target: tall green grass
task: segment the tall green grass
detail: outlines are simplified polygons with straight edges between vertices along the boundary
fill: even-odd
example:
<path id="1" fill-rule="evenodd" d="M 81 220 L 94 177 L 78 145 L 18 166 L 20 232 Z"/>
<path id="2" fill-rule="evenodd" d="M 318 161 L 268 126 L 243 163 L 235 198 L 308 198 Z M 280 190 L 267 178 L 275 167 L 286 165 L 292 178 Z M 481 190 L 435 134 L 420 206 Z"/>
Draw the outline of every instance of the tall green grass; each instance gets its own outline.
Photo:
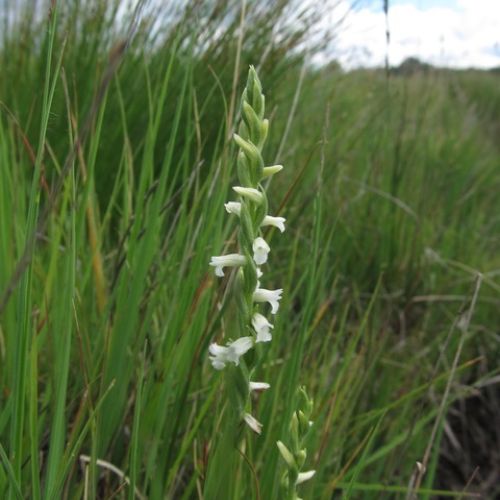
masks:
<path id="1" fill-rule="evenodd" d="M 497 372 L 499 306 L 499 151 L 495 133 L 499 124 L 497 75 L 443 72 L 386 79 L 382 71 L 341 73 L 337 67 L 310 68 L 303 43 L 314 29 L 318 12 L 297 12 L 292 2 L 246 2 L 211 2 L 206 0 L 153 16 L 148 10 L 124 13 L 118 2 L 77 2 L 32 10 L 24 4 L 5 4 L 4 11 L 18 13 L 2 33 L 0 92 L 0 444 L 0 498 L 200 498 L 224 407 L 220 376 L 211 369 L 206 350 L 212 338 L 225 327 L 226 298 L 207 267 L 210 256 L 235 240 L 234 224 L 222 209 L 235 179 L 235 150 L 228 139 L 238 116 L 237 104 L 249 63 L 258 64 L 272 124 L 266 157 L 287 165 L 287 175 L 278 176 L 269 187 L 270 213 L 287 216 L 287 238 L 265 235 L 272 243 L 274 264 L 268 273 L 270 284 L 286 289 L 267 362 L 258 368 L 272 388 L 261 396 L 256 411 L 266 430 L 252 441 L 251 463 L 243 463 L 236 476 L 241 498 L 277 499 L 283 470 L 275 442 L 286 439 L 298 385 L 306 385 L 315 402 L 314 426 L 308 437 L 309 461 L 317 476 L 300 487 L 304 498 L 405 498 L 417 461 L 422 459 L 447 386 L 451 383 L 446 405 L 489 382 Z M 462 335 L 452 327 L 470 305 L 478 272 L 484 278 L 453 380 L 452 363 Z M 433 490 L 443 425 L 441 420 L 420 493 L 424 499 L 438 496 Z M 291 11 L 303 21 L 285 23 Z"/>

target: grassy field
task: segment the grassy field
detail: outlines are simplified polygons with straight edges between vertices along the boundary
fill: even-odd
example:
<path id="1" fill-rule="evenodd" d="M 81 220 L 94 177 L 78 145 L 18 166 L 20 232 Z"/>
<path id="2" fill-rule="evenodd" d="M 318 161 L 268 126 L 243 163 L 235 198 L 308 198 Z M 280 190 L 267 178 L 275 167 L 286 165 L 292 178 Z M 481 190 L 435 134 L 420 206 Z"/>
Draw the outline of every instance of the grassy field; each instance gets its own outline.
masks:
<path id="1" fill-rule="evenodd" d="M 382 70 L 342 72 L 335 64 L 319 68 L 308 63 L 321 44 L 306 46 L 320 12 L 299 10 L 300 2 L 196 0 L 176 9 L 168 3 L 161 15 L 146 8 L 126 11 L 121 2 L 77 1 L 71 2 L 3 3 L 0 92 L 0 498 L 282 499 L 284 466 L 276 441 L 292 446 L 291 418 L 300 402 L 297 390 L 303 385 L 314 402 L 311 427 L 302 444 L 307 448 L 304 470 L 316 470 L 314 477 L 297 488 L 302 499 L 372 499 L 493 498 L 500 493 L 499 381 L 500 269 L 500 74 L 492 72 L 439 70 L 387 75 Z M 286 232 L 265 228 L 264 235 L 272 250 L 264 268 L 267 287 L 284 289 L 270 344 L 256 350 L 255 375 L 272 386 L 253 398 L 253 413 L 264 426 L 261 435 L 242 430 L 244 446 L 229 448 L 216 460 L 227 430 L 229 376 L 212 368 L 208 354 L 209 343 L 232 337 L 237 314 L 232 294 L 234 273 L 217 280 L 208 264 L 212 256 L 236 251 L 237 218 L 228 216 L 223 204 L 235 198 L 237 147 L 231 137 L 241 121 L 240 102 L 250 64 L 256 65 L 265 94 L 269 133 L 263 154 L 266 165 L 283 164 L 283 171 L 266 184 L 270 214 L 286 217 Z M 214 498 L 210 484 L 224 484 L 224 493 Z"/>

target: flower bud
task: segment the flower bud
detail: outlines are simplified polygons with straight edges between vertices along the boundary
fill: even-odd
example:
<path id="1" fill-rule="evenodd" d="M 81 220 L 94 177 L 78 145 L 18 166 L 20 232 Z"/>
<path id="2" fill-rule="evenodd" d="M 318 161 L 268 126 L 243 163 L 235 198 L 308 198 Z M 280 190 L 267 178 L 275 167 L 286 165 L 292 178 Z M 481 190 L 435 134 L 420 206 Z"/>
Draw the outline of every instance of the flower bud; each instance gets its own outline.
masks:
<path id="1" fill-rule="evenodd" d="M 291 419 L 290 424 L 290 431 L 293 444 L 293 448 L 295 452 L 299 447 L 299 443 L 300 439 L 299 434 L 299 424 L 296 412 L 294 412 Z"/>
<path id="2" fill-rule="evenodd" d="M 253 140 L 257 147 L 262 141 L 262 129 L 261 122 L 253 109 L 247 102 L 243 102 L 242 107 L 242 116 L 250 131 L 250 136 Z"/>
<path id="3" fill-rule="evenodd" d="M 314 470 L 309 470 L 311 471 L 302 472 L 298 474 L 298 478 L 297 479 L 296 484 L 300 484 L 310 479 L 314 476 L 316 471 Z"/>
<path id="4" fill-rule="evenodd" d="M 243 417 L 244 420 L 251 429 L 258 434 L 261 434 L 262 428 L 262 424 L 250 414 L 249 413 L 245 413 Z"/>
<path id="5" fill-rule="evenodd" d="M 250 200 L 258 204 L 263 204 L 263 194 L 258 190 L 254 188 L 249 188 L 238 186 L 233 186 L 233 190 L 241 196 Z"/>
<path id="6" fill-rule="evenodd" d="M 261 124 L 261 128 L 260 133 L 261 136 L 260 141 L 258 145 L 260 147 L 262 147 L 267 138 L 269 126 L 269 121 L 268 119 L 264 119 Z"/>
<path id="7" fill-rule="evenodd" d="M 235 133 L 234 132 L 233 137 L 238 146 L 239 146 L 253 165 L 257 166 L 261 160 L 260 153 L 256 145 L 251 142 L 251 141 L 243 139 L 242 137 Z"/>
<path id="8" fill-rule="evenodd" d="M 264 167 L 262 171 L 262 177 L 263 179 L 275 174 L 279 172 L 283 169 L 283 165 L 274 165 L 272 166 Z"/>
<path id="9" fill-rule="evenodd" d="M 237 169 L 238 179 L 240 183 L 244 186 L 248 186 L 253 184 L 252 179 L 253 177 L 251 171 L 250 163 L 248 159 L 243 152 L 244 151 L 239 151 L 237 158 Z"/>
<path id="10" fill-rule="evenodd" d="M 305 462 L 307 455 L 306 449 L 302 449 L 295 455 L 299 470 L 300 469 L 301 469 Z"/>
<path id="11" fill-rule="evenodd" d="M 281 455 L 287 464 L 290 469 L 297 470 L 297 466 L 295 462 L 294 458 L 292 454 L 289 450 L 284 444 L 283 442 L 279 441 L 277 441 L 277 445 Z"/>

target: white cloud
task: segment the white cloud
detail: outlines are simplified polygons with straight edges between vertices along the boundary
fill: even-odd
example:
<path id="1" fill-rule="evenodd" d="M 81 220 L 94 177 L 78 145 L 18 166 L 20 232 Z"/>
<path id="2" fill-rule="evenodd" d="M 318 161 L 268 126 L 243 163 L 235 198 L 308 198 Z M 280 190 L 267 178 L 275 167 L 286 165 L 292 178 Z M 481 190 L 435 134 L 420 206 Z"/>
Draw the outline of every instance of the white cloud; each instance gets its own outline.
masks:
<path id="1" fill-rule="evenodd" d="M 456 0 L 456 6 L 438 6 L 423 8 L 418 6 L 418 2 L 408 2 L 390 6 L 389 16 L 390 40 L 389 57 L 391 65 L 398 65 L 407 57 L 415 56 L 422 60 L 436 65 L 461 68 L 468 67 L 486 68 L 500 65 L 500 0 Z M 350 12 L 339 29 L 333 49 L 334 56 L 346 67 L 350 68 L 360 66 L 383 66 L 386 52 L 385 29 L 385 19 L 383 11 L 365 7 Z M 343 15 L 349 4 L 348 0 L 334 1 L 337 5 L 333 10 L 337 18 Z M 325 18 L 324 25 L 326 29 L 331 20 Z M 376 4 L 381 7 L 381 1 Z"/>

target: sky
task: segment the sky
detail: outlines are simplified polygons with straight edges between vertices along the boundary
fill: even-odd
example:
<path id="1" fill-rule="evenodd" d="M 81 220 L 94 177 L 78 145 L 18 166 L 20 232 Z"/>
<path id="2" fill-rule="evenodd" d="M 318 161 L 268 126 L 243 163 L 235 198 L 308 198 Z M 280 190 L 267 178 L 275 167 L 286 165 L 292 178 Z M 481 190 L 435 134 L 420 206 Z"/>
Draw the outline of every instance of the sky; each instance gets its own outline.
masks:
<path id="1" fill-rule="evenodd" d="M 388 18 L 390 41 L 388 49 L 386 43 L 386 21 L 383 9 L 383 0 L 296 0 L 298 5 L 307 5 L 322 12 L 319 35 L 325 30 L 335 33 L 334 43 L 330 49 L 314 56 L 313 61 L 320 64 L 333 58 L 341 63 L 344 68 L 349 69 L 360 67 L 384 67 L 387 49 L 391 66 L 397 66 L 408 57 L 415 57 L 424 62 L 443 67 L 460 68 L 486 68 L 500 67 L 500 0 L 389 0 L 389 14 Z M 172 5 L 185 3 L 192 0 L 147 0 L 152 5 Z M 137 4 L 138 0 L 121 0 L 124 6 Z"/>
<path id="2" fill-rule="evenodd" d="M 389 28 L 390 34 L 389 61 L 392 66 L 399 65 L 406 57 L 416 57 L 422 61 L 441 66 L 457 68 L 475 67 L 480 68 L 488 68 L 500 66 L 500 0 L 389 0 Z M 332 49 L 333 56 L 347 69 L 363 66 L 383 66 L 386 52 L 385 19 L 382 0 L 326 0 L 323 4 L 330 2 L 331 6 L 330 12 L 322 18 L 325 29 L 336 24 L 337 19 L 345 17 L 336 31 L 336 39 Z"/>

